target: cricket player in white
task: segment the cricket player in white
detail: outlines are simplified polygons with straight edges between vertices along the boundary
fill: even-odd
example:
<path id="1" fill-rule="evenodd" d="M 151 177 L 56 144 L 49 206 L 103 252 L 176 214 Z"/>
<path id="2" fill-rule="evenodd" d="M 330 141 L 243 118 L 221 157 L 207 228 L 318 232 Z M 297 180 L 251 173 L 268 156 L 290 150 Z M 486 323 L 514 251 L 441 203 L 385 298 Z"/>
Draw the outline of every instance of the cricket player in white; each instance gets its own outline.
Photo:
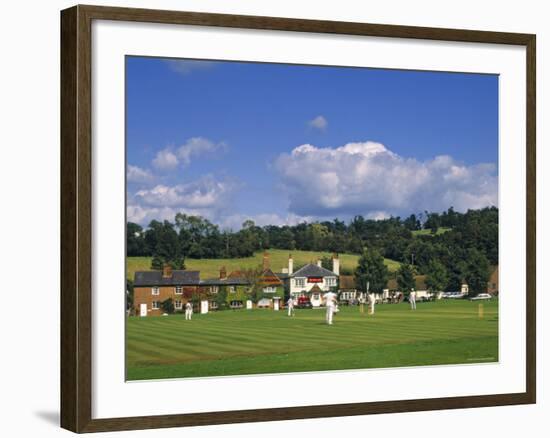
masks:
<path id="1" fill-rule="evenodd" d="M 337 303 L 337 297 L 335 293 L 331 292 L 327 292 L 323 297 L 326 307 L 326 322 L 329 326 L 333 324 L 333 315 L 335 311 Z"/>
<path id="2" fill-rule="evenodd" d="M 192 319 L 193 309 L 192 304 L 189 302 L 187 302 L 185 306 L 185 320 L 190 320 Z"/>
<path id="3" fill-rule="evenodd" d="M 372 316 L 375 312 L 375 299 L 374 294 L 368 294 L 368 298 L 370 306 L 370 313 Z"/>
<path id="4" fill-rule="evenodd" d="M 416 310 L 416 292 L 413 290 L 411 290 L 409 297 L 410 307 L 411 305 L 411 310 Z"/>
<path id="5" fill-rule="evenodd" d="M 288 312 L 288 316 L 294 316 L 295 312 L 294 311 L 294 302 L 292 297 L 290 297 L 287 302 Z"/>

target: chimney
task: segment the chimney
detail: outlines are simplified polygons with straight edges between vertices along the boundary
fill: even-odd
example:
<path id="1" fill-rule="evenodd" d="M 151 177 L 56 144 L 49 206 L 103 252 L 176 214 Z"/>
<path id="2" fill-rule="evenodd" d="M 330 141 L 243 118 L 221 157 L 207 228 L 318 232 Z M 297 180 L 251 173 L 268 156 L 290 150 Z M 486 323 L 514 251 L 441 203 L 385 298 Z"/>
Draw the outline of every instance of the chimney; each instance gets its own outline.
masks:
<path id="1" fill-rule="evenodd" d="M 263 255 L 263 270 L 265 270 L 269 269 L 270 265 L 269 254 L 266 250 Z"/>
<path id="2" fill-rule="evenodd" d="M 163 267 L 163 278 L 171 278 L 172 276 L 172 266 L 168 264 L 165 264 Z"/>
<path id="3" fill-rule="evenodd" d="M 318 258 L 317 261 L 317 266 L 322 267 L 322 262 L 320 258 Z"/>
<path id="4" fill-rule="evenodd" d="M 222 280 L 226 279 L 227 278 L 227 274 L 225 266 L 223 266 L 220 268 L 219 275 L 219 279 Z"/>
<path id="5" fill-rule="evenodd" d="M 291 275 L 293 274 L 293 261 L 292 254 L 289 254 L 288 265 L 288 274 Z"/>
<path id="6" fill-rule="evenodd" d="M 335 274 L 339 276 L 340 267 L 340 263 L 338 255 L 339 254 L 333 253 L 332 261 L 332 265 L 333 269 L 332 270 Z"/>

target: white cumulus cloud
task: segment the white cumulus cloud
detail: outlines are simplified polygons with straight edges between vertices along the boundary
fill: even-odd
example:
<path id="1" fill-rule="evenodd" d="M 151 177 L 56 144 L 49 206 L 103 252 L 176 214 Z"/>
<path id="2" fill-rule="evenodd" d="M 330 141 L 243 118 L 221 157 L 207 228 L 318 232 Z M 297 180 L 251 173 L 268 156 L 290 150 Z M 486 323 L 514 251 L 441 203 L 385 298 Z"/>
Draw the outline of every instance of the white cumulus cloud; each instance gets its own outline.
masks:
<path id="1" fill-rule="evenodd" d="M 160 151 L 158 151 L 155 157 L 152 162 L 153 166 L 157 169 L 162 170 L 169 170 L 173 169 L 177 167 L 179 163 L 179 161 L 177 157 L 171 149 L 167 148 Z"/>
<path id="2" fill-rule="evenodd" d="M 320 115 L 319 115 L 308 122 L 308 125 L 313 128 L 315 128 L 321 130 L 321 131 L 326 129 L 328 125 L 328 121 L 324 116 Z"/>
<path id="3" fill-rule="evenodd" d="M 192 208 L 196 209 L 201 208 L 209 208 L 223 204 L 237 186 L 235 182 L 227 180 L 222 181 L 216 180 L 212 175 L 208 175 L 193 182 L 171 186 L 160 184 L 153 187 L 154 188 L 140 190 L 135 193 L 134 198 L 140 205 L 145 205 L 155 207 L 173 207 Z"/>
<path id="4" fill-rule="evenodd" d="M 230 204 L 236 191 L 240 188 L 240 183 L 230 179 L 218 180 L 211 175 L 207 175 L 197 180 L 189 183 L 172 185 L 158 184 L 153 187 L 139 190 L 133 194 L 128 194 L 127 216 L 129 221 L 135 222 L 146 226 L 152 219 L 163 220 L 173 220 L 176 213 L 180 212 L 192 215 L 199 215 L 218 223 Z"/>
<path id="5" fill-rule="evenodd" d="M 186 166 L 190 164 L 192 159 L 201 156 L 217 156 L 227 150 L 227 144 L 223 142 L 214 142 L 203 137 L 194 137 L 189 139 L 182 145 L 176 148 L 168 147 L 157 152 L 156 157 L 152 160 L 152 164 L 156 169 L 163 170 L 173 170 L 179 165 Z"/>
<path id="6" fill-rule="evenodd" d="M 289 211 L 298 215 L 322 217 L 341 216 L 361 214 L 375 218 L 406 214 L 425 210 L 440 211 L 452 206 L 458 211 L 498 204 L 498 179 L 495 165 L 491 163 L 465 165 L 445 155 L 424 161 L 403 157 L 392 152 L 382 144 L 370 141 L 351 143 L 335 148 L 320 148 L 307 144 L 295 148 L 288 154 L 281 154 L 274 163 L 289 201 Z"/>
<path id="7" fill-rule="evenodd" d="M 127 167 L 127 181 L 131 183 L 145 183 L 149 182 L 153 180 L 153 176 L 151 172 L 147 169 L 143 169 L 137 166 L 129 165 Z"/>
<path id="8" fill-rule="evenodd" d="M 224 152 L 227 148 L 226 143 L 222 142 L 215 143 L 208 139 L 201 137 L 194 137 L 189 139 L 186 143 L 180 146 L 177 150 L 177 155 L 180 161 L 185 165 L 190 164 L 192 156 L 209 155 L 213 155 Z"/>

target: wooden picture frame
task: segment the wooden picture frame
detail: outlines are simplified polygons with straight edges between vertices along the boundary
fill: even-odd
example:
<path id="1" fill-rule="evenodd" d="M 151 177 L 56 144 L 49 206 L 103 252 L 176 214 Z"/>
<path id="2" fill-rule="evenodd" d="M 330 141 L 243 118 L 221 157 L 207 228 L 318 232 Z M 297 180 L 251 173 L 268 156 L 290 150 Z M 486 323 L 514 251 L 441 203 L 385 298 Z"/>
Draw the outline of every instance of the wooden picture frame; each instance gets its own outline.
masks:
<path id="1" fill-rule="evenodd" d="M 87 6 L 76 6 L 61 12 L 61 426 L 76 433 L 266 421 L 418 411 L 536 403 L 536 267 L 535 229 L 536 211 L 535 188 L 536 175 L 535 138 L 536 81 L 535 77 L 536 35 L 511 33 L 311 20 L 282 18 Z M 91 72 L 92 68 L 91 31 L 93 20 L 107 20 L 302 32 L 497 44 L 525 46 L 526 50 L 526 144 L 527 162 L 526 311 L 526 391 L 521 393 L 374 402 L 188 414 L 99 419 L 92 419 L 92 231 L 92 162 L 91 149 L 92 111 Z"/>

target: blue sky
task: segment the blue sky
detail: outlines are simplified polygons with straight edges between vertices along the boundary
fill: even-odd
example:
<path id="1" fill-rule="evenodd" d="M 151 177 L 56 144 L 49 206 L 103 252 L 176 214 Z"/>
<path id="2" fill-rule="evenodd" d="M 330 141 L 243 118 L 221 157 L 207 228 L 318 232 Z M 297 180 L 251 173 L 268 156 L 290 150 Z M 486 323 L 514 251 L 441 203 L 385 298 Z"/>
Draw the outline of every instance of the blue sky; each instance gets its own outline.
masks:
<path id="1" fill-rule="evenodd" d="M 498 196 L 498 76 L 486 75 L 234 62 L 212 62 L 135 57 L 126 57 L 128 219 L 146 225 L 152 219 L 172 219 L 176 211 L 203 215 L 223 227 L 237 229 L 244 219 L 251 218 L 261 225 L 337 218 L 348 219 L 359 213 L 374 218 L 445 209 L 452 205 L 458 210 L 496 204 Z"/>

